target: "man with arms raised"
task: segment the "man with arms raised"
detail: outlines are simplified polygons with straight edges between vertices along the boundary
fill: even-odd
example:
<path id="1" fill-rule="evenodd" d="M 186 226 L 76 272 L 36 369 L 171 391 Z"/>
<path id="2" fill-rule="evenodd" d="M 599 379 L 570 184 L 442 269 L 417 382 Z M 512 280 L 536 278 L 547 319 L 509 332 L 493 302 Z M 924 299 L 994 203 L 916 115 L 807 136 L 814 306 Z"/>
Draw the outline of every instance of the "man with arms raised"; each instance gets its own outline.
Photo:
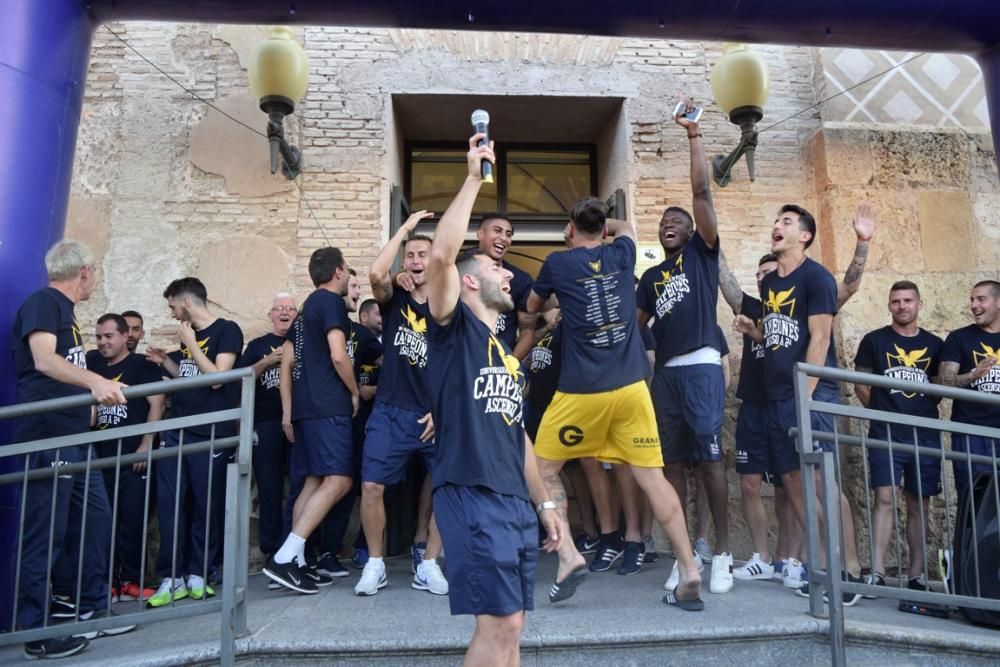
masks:
<path id="1" fill-rule="evenodd" d="M 262 571 L 273 581 L 299 593 L 310 594 L 318 592 L 317 578 L 304 575 L 306 541 L 336 502 L 348 492 L 352 484 L 353 456 L 351 421 L 359 406 L 359 394 L 347 348 L 350 325 L 343 296 L 347 294 L 349 275 L 346 261 L 338 248 L 326 247 L 314 250 L 309 263 L 309 275 L 316 289 L 310 294 L 288 331 L 281 355 L 279 388 L 282 407 L 282 427 L 292 446 L 290 478 L 304 480 L 294 506 L 291 531 L 279 549 L 268 558 Z"/>
<path id="2" fill-rule="evenodd" d="M 373 409 L 368 421 L 363 453 L 361 519 L 369 550 L 369 559 L 355 588 L 356 595 L 374 595 L 387 584 L 384 560 L 384 531 L 386 523 L 384 496 L 385 487 L 403 480 L 410 457 L 416 454 L 422 456 L 428 472 L 432 472 L 434 424 L 431 415 L 427 386 L 427 341 L 426 264 L 431 245 L 430 238 L 410 235 L 420 221 L 434 214 L 420 210 L 409 217 L 378 255 L 370 268 L 369 279 L 375 299 L 379 302 L 384 325 L 383 363 Z M 418 544 L 418 537 L 411 551 L 414 560 L 412 588 L 442 595 L 447 594 L 448 584 L 436 561 L 440 548 L 440 538 L 433 521 L 428 518 L 429 533 L 426 545 Z M 409 291 L 395 286 L 389 270 L 402 245 L 403 251 L 403 270 L 408 279 Z"/>
<path id="3" fill-rule="evenodd" d="M 531 501 L 537 501 L 539 516 L 548 533 L 546 550 L 557 549 L 566 528 L 558 518 L 538 472 L 535 457 L 522 426 L 522 394 L 525 380 L 519 363 L 494 333 L 500 313 L 514 308 L 509 289 L 512 274 L 480 249 L 457 258 L 481 182 L 481 162 L 493 159 L 492 147 L 476 147 L 483 134 L 471 137 L 466 181 L 438 225 L 427 268 L 427 295 L 430 312 L 428 373 L 433 410 L 437 417 L 433 502 L 448 556 L 451 585 L 449 594 L 451 614 L 475 614 L 476 628 L 465 657 L 465 665 L 504 665 L 513 667 L 519 664 L 519 640 L 526 612 L 533 609 L 533 577 L 537 556 L 538 527 Z"/>
<path id="4" fill-rule="evenodd" d="M 576 203 L 565 232 L 571 249 L 550 254 L 541 269 L 528 301 L 529 312 L 541 312 L 551 294 L 557 295 L 563 319 L 563 360 L 558 389 L 540 424 L 536 452 L 542 477 L 566 524 L 566 496 L 559 473 L 566 460 L 590 457 L 606 462 L 628 464 L 678 555 L 680 584 L 663 601 L 690 611 L 704 608 L 699 596 L 700 578 L 677 495 L 662 473 L 663 462 L 652 403 L 645 380 L 651 373 L 636 319 L 634 272 L 636 257 L 635 232 L 630 222 L 606 219 L 607 205 L 590 196 Z M 559 549 L 559 569 L 548 597 L 554 603 L 572 596 L 588 568 L 571 540 L 563 540 Z M 605 246 L 604 237 L 613 236 L 615 241 Z"/>
<path id="5" fill-rule="evenodd" d="M 947 337 L 940 357 L 941 383 L 996 395 L 1000 393 L 1000 282 L 993 280 L 982 280 L 973 287 L 970 297 L 970 308 L 975 323 L 951 332 Z M 993 406 L 967 401 L 953 401 L 952 421 L 1000 429 L 1000 411 Z M 952 447 L 955 451 L 994 457 L 1000 450 L 997 439 L 953 433 Z M 970 483 L 968 463 L 956 460 L 953 464 L 956 484 L 959 492 Z M 993 472 L 988 464 L 972 463 L 972 473 Z"/>
<path id="6" fill-rule="evenodd" d="M 503 259 L 511 246 L 514 232 L 511 222 L 501 213 L 487 213 L 482 218 L 477 233 L 478 247 L 492 259 L 501 263 L 502 267 L 512 273 L 511 286 L 511 295 L 514 301 L 514 309 L 501 313 L 497 323 L 496 335 L 509 346 L 516 358 L 523 359 L 532 348 L 537 314 L 526 312 L 527 297 L 530 293 L 532 281 L 529 274 L 507 262 Z"/>

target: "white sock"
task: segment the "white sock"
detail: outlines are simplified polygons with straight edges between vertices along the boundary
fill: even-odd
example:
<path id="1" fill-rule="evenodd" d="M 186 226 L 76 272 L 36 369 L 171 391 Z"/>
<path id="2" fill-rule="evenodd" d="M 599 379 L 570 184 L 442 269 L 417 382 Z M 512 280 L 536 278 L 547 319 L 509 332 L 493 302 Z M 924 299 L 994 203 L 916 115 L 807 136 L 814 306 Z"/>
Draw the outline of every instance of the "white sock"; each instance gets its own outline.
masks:
<path id="1" fill-rule="evenodd" d="M 279 564 L 287 564 L 297 557 L 300 565 L 304 565 L 304 553 L 305 539 L 293 533 L 289 533 L 285 541 L 278 551 L 274 555 L 275 562 Z"/>
<path id="2" fill-rule="evenodd" d="M 383 558 L 381 557 L 372 557 L 370 556 L 368 561 L 379 565 L 383 567 L 384 569 L 384 565 Z"/>

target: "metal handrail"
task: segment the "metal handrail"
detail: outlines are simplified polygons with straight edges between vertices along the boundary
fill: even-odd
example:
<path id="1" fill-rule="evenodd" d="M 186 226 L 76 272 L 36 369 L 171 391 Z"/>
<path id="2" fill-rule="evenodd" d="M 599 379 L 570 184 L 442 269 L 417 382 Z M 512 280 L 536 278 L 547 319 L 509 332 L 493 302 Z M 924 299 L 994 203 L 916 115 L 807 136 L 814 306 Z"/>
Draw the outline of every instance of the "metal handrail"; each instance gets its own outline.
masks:
<path id="1" fill-rule="evenodd" d="M 867 373 L 832 367 L 800 363 L 796 363 L 796 371 L 812 377 L 846 383 L 859 384 L 888 389 L 901 389 L 916 393 L 944 398 L 988 404 L 1000 408 L 1000 396 L 972 390 L 933 383 L 920 383 L 909 381 L 897 380 L 872 373 Z"/>

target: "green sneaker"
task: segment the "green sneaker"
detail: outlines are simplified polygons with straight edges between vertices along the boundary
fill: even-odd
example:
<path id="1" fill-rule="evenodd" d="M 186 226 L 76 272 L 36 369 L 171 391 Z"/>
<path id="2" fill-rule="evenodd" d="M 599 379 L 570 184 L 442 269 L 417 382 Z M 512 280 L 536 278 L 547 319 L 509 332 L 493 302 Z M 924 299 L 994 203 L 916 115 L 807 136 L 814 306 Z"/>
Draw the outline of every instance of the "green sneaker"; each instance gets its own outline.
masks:
<path id="1" fill-rule="evenodd" d="M 203 578 L 197 575 L 190 575 L 188 578 L 187 588 L 192 599 L 198 600 L 202 600 L 203 598 L 215 596 L 214 590 L 206 584 Z"/>
<path id="2" fill-rule="evenodd" d="M 147 602 L 148 606 L 154 608 L 160 607 L 169 604 L 173 601 L 178 601 L 188 597 L 189 591 L 182 578 L 177 579 L 165 578 L 161 583 L 157 591 Z"/>

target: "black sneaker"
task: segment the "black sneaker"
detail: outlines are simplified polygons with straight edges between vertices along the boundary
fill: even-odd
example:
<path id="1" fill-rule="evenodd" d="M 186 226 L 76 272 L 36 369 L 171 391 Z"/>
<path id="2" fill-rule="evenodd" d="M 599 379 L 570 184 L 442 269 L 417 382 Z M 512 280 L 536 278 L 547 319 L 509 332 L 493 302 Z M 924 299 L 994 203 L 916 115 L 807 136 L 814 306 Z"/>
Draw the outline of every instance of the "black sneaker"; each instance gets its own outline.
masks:
<path id="1" fill-rule="evenodd" d="M 587 555 L 595 553 L 600 543 L 600 539 L 596 537 L 592 537 L 585 532 L 580 532 L 576 537 L 574 541 L 576 548 L 581 555 Z"/>
<path id="2" fill-rule="evenodd" d="M 629 575 L 638 573 L 644 560 L 645 554 L 645 548 L 643 543 L 627 541 L 625 544 L 622 563 L 617 570 L 617 574 L 622 575 Z"/>
<path id="3" fill-rule="evenodd" d="M 348 570 L 343 566 L 335 555 L 328 553 L 324 553 L 317 561 L 316 570 L 319 574 L 334 578 L 345 577 L 349 574 Z"/>
<path id="4" fill-rule="evenodd" d="M 31 642 L 24 643 L 24 657 L 29 660 L 48 659 L 54 659 L 68 657 L 81 652 L 88 646 L 89 641 L 85 638 L 66 636 Z"/>
<path id="5" fill-rule="evenodd" d="M 59 620 L 74 619 L 76 616 L 76 605 L 72 598 L 68 595 L 52 594 L 50 600 L 50 618 Z"/>
<path id="6" fill-rule="evenodd" d="M 602 541 L 598 547 L 593 561 L 589 566 L 590 572 L 601 572 L 609 570 L 623 555 L 622 546 L 620 542 L 616 544 L 612 545 Z"/>
<path id="7" fill-rule="evenodd" d="M 289 563 L 281 564 L 276 563 L 272 554 L 268 559 L 263 568 L 264 574 L 273 581 L 287 588 L 303 594 L 318 594 L 317 584 L 310 578 L 305 577 L 299 567 L 296 559 L 292 559 Z"/>
<path id="8" fill-rule="evenodd" d="M 136 624 L 123 623 L 123 625 L 117 627 L 98 630 L 85 631 L 74 635 L 77 638 L 83 638 L 87 640 L 93 640 L 102 637 L 114 636 L 124 634 L 136 629 Z M 109 616 L 114 617 L 119 616 L 114 612 L 110 612 L 107 610 L 102 610 L 98 612 L 91 611 L 80 614 L 80 621 L 105 618 Z"/>
<path id="9" fill-rule="evenodd" d="M 885 579 L 883 573 L 872 571 L 865 579 L 865 583 L 869 585 L 880 586 L 886 586 Z M 877 599 L 878 596 L 873 594 L 867 594 L 862 596 L 865 599 Z"/>
<path id="10" fill-rule="evenodd" d="M 862 597 L 860 593 L 851 593 L 846 591 L 842 593 L 843 606 L 854 606 Z M 797 596 L 809 598 L 809 584 L 807 583 L 794 591 Z M 852 583 L 864 583 L 864 581 L 860 576 L 856 577 L 848 573 L 846 575 L 846 581 Z M 829 603 L 828 593 L 824 592 L 823 598 L 824 602 Z"/>
<path id="11" fill-rule="evenodd" d="M 306 579 L 310 580 L 315 583 L 316 586 L 323 587 L 333 585 L 334 581 L 333 577 L 320 573 L 316 565 L 312 564 L 307 564 L 306 566 L 300 569 L 302 576 Z"/>
<path id="12" fill-rule="evenodd" d="M 648 535 L 642 538 L 645 551 L 643 563 L 653 563 L 658 562 L 658 553 L 655 548 L 655 543 L 651 535 Z"/>

